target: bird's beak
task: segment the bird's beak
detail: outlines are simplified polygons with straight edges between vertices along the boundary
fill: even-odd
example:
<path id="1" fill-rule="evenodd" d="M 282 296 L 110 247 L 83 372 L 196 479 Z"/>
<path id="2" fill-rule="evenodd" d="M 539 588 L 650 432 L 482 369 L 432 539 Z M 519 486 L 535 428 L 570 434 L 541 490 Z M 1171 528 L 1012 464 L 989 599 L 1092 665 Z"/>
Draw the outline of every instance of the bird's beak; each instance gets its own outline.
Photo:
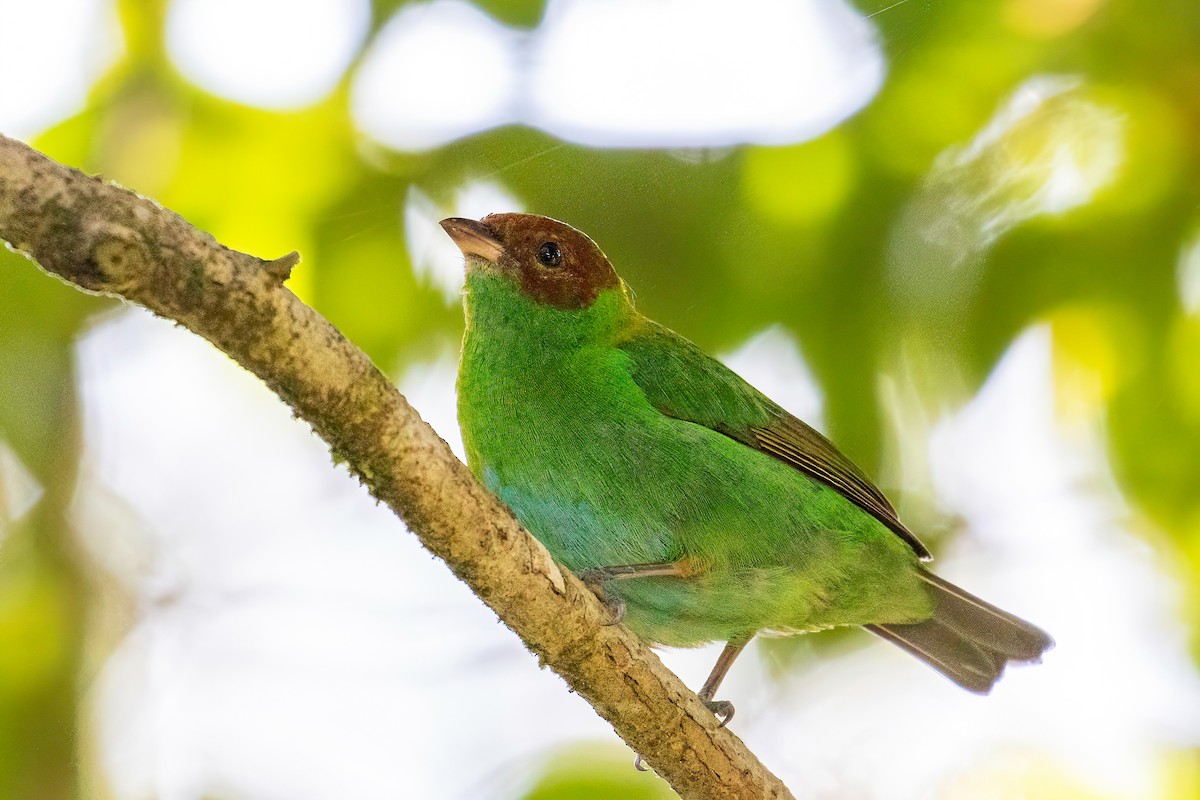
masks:
<path id="1" fill-rule="evenodd" d="M 440 221 L 441 226 L 464 254 L 468 257 L 474 256 L 493 263 L 498 262 L 504 254 L 504 249 L 490 228 L 482 222 L 464 218 L 448 218 Z"/>

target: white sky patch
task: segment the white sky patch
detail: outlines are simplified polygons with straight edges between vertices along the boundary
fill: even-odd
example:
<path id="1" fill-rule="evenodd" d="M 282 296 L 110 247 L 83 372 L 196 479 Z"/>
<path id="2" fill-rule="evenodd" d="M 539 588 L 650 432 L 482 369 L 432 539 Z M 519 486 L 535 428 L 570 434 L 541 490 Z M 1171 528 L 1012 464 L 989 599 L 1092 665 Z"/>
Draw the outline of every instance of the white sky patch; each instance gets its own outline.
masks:
<path id="1" fill-rule="evenodd" d="M 872 25 L 842 0 L 748 0 L 735 6 L 720 0 L 553 0 L 532 42 L 530 122 L 564 138 L 591 145 L 617 147 L 683 147 L 794 142 L 816 137 L 864 106 L 880 88 L 886 67 Z"/>
<path id="2" fill-rule="evenodd" d="M 0 440 L 0 545 L 10 525 L 20 519 L 42 496 L 43 490 L 39 482 L 28 470 L 16 454 L 4 441 Z"/>
<path id="3" fill-rule="evenodd" d="M 529 33 L 508 29 L 475 8 L 455 0 L 439 0 L 402 9 L 386 26 L 356 75 L 352 109 L 357 126 L 373 138 L 403 150 L 427 149 L 500 124 L 523 122 L 569 140 L 599 147 L 716 147 L 744 143 L 788 143 L 816 137 L 865 106 L 880 88 L 886 67 L 873 26 L 842 0 L 748 0 L 736 9 L 721 0 L 553 0 L 540 27 Z"/>
<path id="4" fill-rule="evenodd" d="M 458 458 L 466 463 L 466 455 L 457 419 L 457 399 L 455 388 L 458 356 L 457 352 L 445 352 L 437 359 L 411 365 L 399 383 L 400 390 L 422 417 L 447 443 Z"/>
<path id="5" fill-rule="evenodd" d="M 373 138 L 402 150 L 420 150 L 435 147 L 466 135 L 514 120 L 517 101 L 518 68 L 517 35 L 470 4 L 453 0 L 438 0 L 404 7 L 385 26 L 370 47 L 352 82 L 351 114 L 358 127 Z"/>
<path id="6" fill-rule="evenodd" d="M 801 353 L 794 338 L 781 326 L 773 325 L 756 334 L 734 351 L 719 359 L 760 391 L 791 413 L 819 430 L 823 429 L 823 397 L 819 386 Z"/>
<path id="7" fill-rule="evenodd" d="M 123 44 L 112 0 L 0 0 L 0 18 L 4 35 L 0 55 L 0 132 L 25 139 L 82 109 L 90 86 L 119 56 Z"/>
<path id="8" fill-rule="evenodd" d="M 1177 280 L 1181 301 L 1184 308 L 1189 314 L 1200 314 L 1200 230 L 1197 230 L 1189 239 L 1182 248 L 1177 266 Z"/>
<path id="9" fill-rule="evenodd" d="M 440 220 L 450 216 L 478 219 L 488 214 L 524 210 L 521 204 L 499 184 L 486 181 L 477 181 L 465 185 L 457 194 L 453 208 L 442 208 L 416 186 L 409 187 L 404 209 L 404 228 L 411 262 L 415 273 L 439 288 L 448 303 L 460 302 L 464 276 L 463 254 L 439 225 Z"/>
<path id="10" fill-rule="evenodd" d="M 315 103 L 334 89 L 367 33 L 370 9 L 369 0 L 173 0 L 168 11 L 166 38 L 169 53 L 185 76 L 203 89 L 238 102 L 273 109 L 291 109 Z"/>

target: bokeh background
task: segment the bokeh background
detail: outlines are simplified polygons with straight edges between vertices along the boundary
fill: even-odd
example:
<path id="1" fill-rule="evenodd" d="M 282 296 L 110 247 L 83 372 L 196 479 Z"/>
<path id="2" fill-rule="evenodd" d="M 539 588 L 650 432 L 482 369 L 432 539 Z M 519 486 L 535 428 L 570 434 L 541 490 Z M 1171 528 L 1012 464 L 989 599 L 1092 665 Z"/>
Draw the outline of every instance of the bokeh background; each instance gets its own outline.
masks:
<path id="1" fill-rule="evenodd" d="M 299 249 L 304 259 L 288 285 L 367 351 L 456 448 L 453 383 L 460 319 L 461 258 L 435 225 L 439 217 L 524 209 L 561 218 L 592 234 L 622 272 L 646 313 L 698 342 L 829 435 L 874 475 L 937 554 L 940 573 L 1051 630 L 1059 644 L 1041 667 L 1013 669 L 989 699 L 967 696 L 912 659 L 857 630 L 754 643 L 724 687 L 740 711 L 733 727 L 800 798 L 1197 798 L 1200 790 L 1200 102 L 1200 7 L 1192 0 L 432 0 L 0 0 L 0 130 L 157 200 L 229 245 L 268 258 Z M 144 312 L 75 291 L 0 249 L 0 798 L 215 800 L 357 798 L 654 798 L 670 796 L 600 720 L 348 476 L 273 396 L 206 343 Z M 662 653 L 687 682 L 700 684 L 717 649 Z"/>

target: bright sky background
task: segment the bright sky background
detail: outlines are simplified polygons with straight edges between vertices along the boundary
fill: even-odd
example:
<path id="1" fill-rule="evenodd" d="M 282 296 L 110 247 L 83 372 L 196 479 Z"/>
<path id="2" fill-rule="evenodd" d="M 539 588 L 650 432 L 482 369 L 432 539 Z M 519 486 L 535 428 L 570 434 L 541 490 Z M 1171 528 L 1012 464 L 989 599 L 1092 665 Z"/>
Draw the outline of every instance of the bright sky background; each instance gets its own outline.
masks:
<path id="1" fill-rule="evenodd" d="M 167 20 L 167 47 L 176 63 L 186 76 L 210 91 L 250 105 L 282 109 L 308 105 L 326 96 L 342 77 L 369 29 L 370 0 L 173 0 Z"/>
<path id="2" fill-rule="evenodd" d="M 0 95 L 0 131 L 11 136 L 26 137 L 82 109 L 90 85 L 117 57 L 121 49 L 120 34 L 112 4 L 106 0 L 0 0 L 0 18 L 3 22 L 3 44 L 0 48 L 0 79 L 4 82 Z"/>
<path id="3" fill-rule="evenodd" d="M 326 448 L 255 380 L 197 338 L 133 310 L 97 327 L 80 345 L 87 467 L 78 503 L 88 545 L 138 599 L 137 622 L 90 689 L 103 763 L 120 800 L 186 800 L 219 794 L 259 798 L 512 797 L 551 749 L 582 739 L 613 740 L 610 729 L 529 656 L 511 633 L 339 468 L 332 468 Z M 1059 646 L 1038 669 L 1014 669 L 988 701 L 963 694 L 899 651 L 875 642 L 801 672 L 782 689 L 762 679 L 766 666 L 753 654 L 736 666 L 722 694 L 738 701 L 737 733 L 802 797 L 853 788 L 869 798 L 980 797 L 979 775 L 1061 770 L 1080 783 L 1130 798 L 1153 794 L 1164 749 L 1200 741 L 1200 685 L 1186 651 L 1175 583 L 1136 536 L 1109 471 L 1100 424 L 1064 426 L 1056 416 L 1049 332 L 1035 327 L 1014 343 L 979 395 L 958 411 L 940 413 L 919 443 L 941 501 L 977 534 L 938 559 L 939 573 L 1053 631 Z M 497 124 L 518 120 L 591 145 L 692 147 L 797 141 L 819 135 L 871 101 L 887 71 L 872 25 L 839 0 L 747 0 L 736 18 L 717 0 L 553 0 L 544 24 L 530 34 L 514 32 L 462 1 L 407 6 L 375 41 L 352 80 L 352 113 L 363 132 L 398 148 L 425 149 Z M 175 0 L 169 23 L 170 56 L 186 76 L 211 92 L 266 108 L 291 108 L 318 101 L 335 87 L 366 30 L 366 0 Z M 80 109 L 88 86 L 122 51 L 109 4 L 100 0 L 0 0 L 5 30 L 22 32 L 0 49 L 0 131 L 26 137 Z M 989 208 L 953 194 L 911 221 L 915 232 L 983 213 L 1005 227 L 1089 198 L 1111 169 L 1110 150 L 1055 150 L 1039 184 L 1006 172 L 996 184 L 1025 198 Z M 435 228 L 446 210 L 472 216 L 516 206 L 501 183 L 467 184 L 449 210 L 414 190 L 403 219 L 417 269 L 453 302 L 459 287 L 458 256 Z M 729 355 L 728 362 L 786 405 L 819 424 L 822 396 L 794 339 L 769 328 Z M 1052 76 L 1025 86 L 983 131 L 938 162 L 930 186 L 954 184 L 954 171 L 1019 127 L 1021 120 L 1069 95 L 1070 80 Z M 453 390 L 454 352 L 409 369 L 401 388 L 444 438 L 457 444 Z M 1119 151 L 1120 124 L 1071 99 L 1062 141 L 1082 119 Z M 700 683 L 717 651 L 665 652 L 663 658 L 693 686 Z M 1198 246 L 1181 256 L 1180 288 L 1195 307 L 1200 259 Z M 736 27 L 749 8 L 766 24 L 766 40 Z M 0 451 L 0 470 L 19 472 L 8 451 Z M 631 54 L 612 69 L 608 52 Z M 195 485 L 212 493 L 197 504 Z"/>

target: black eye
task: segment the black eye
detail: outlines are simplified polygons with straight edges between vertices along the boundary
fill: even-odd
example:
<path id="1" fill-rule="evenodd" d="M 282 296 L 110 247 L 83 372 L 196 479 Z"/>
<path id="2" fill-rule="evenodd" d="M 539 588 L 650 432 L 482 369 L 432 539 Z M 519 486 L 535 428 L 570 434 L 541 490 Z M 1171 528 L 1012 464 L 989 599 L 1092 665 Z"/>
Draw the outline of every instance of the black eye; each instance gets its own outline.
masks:
<path id="1" fill-rule="evenodd" d="M 540 245 L 537 254 L 537 258 L 540 263 L 547 267 L 557 267 L 562 260 L 562 253 L 557 243 L 553 242 L 546 242 Z"/>

